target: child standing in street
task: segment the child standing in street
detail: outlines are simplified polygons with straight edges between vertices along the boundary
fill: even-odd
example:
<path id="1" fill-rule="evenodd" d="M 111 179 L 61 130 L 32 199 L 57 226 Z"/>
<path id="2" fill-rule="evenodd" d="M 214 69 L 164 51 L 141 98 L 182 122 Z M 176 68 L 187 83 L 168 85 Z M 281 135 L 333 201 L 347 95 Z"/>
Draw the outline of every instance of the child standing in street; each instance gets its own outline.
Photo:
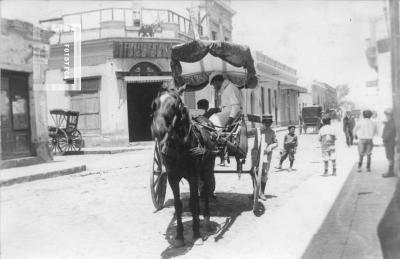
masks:
<path id="1" fill-rule="evenodd" d="M 323 125 L 319 132 L 321 145 L 322 157 L 324 164 L 324 175 L 325 177 L 328 173 L 329 160 L 333 161 L 332 162 L 332 175 L 335 176 L 336 174 L 336 163 L 335 146 L 335 142 L 337 138 L 335 130 L 331 125 L 331 118 L 327 117 L 322 119 Z"/>
<path id="2" fill-rule="evenodd" d="M 263 132 L 261 132 L 265 134 L 265 139 L 266 147 L 264 151 L 263 158 L 262 172 L 261 181 L 261 190 L 260 199 L 264 201 L 267 199 L 264 193 L 266 186 L 266 185 L 268 178 L 268 170 L 269 172 L 272 156 L 272 152 L 278 145 L 275 132 L 271 127 L 272 122 L 272 116 L 266 116 L 263 120 Z"/>
<path id="3" fill-rule="evenodd" d="M 295 155 L 298 144 L 298 140 L 296 135 L 295 134 L 295 126 L 292 125 L 288 127 L 289 132 L 284 138 L 284 149 L 282 152 L 279 165 L 279 166 L 275 168 L 280 169 L 282 169 L 282 165 L 284 161 L 289 155 L 290 166 L 289 171 L 293 171 L 293 165 L 295 157 L 293 156 Z"/>
<path id="4" fill-rule="evenodd" d="M 373 113 L 369 110 L 365 110 L 363 113 L 363 119 L 359 121 L 356 125 L 354 129 L 354 135 L 356 140 L 359 139 L 358 149 L 359 153 L 358 172 L 362 171 L 362 167 L 363 159 L 366 154 L 367 158 L 367 171 L 370 172 L 371 162 L 371 158 L 373 146 L 373 137 L 377 135 L 378 131 L 377 125 L 371 119 Z"/>

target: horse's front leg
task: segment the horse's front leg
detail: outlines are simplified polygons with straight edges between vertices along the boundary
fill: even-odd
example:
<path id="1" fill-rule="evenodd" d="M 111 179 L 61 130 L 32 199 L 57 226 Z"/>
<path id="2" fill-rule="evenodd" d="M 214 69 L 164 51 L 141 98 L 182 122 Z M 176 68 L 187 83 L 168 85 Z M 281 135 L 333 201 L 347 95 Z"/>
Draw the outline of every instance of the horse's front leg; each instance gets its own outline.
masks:
<path id="1" fill-rule="evenodd" d="M 212 230 L 210 220 L 210 216 L 209 197 L 213 194 L 214 190 L 212 187 L 213 185 L 215 189 L 215 185 L 214 171 L 215 161 L 215 157 L 211 157 L 205 161 L 204 164 L 203 168 L 205 179 L 205 183 L 203 187 L 204 188 L 203 192 L 206 193 L 204 201 L 204 213 L 203 211 L 204 219 L 204 224 L 207 231 L 211 231 Z"/>
<path id="2" fill-rule="evenodd" d="M 168 180 L 173 193 L 174 199 L 175 214 L 177 221 L 177 233 L 175 238 L 177 242 L 176 247 L 184 246 L 184 239 L 183 232 L 184 230 L 182 220 L 182 207 L 183 209 L 182 203 L 180 197 L 180 190 L 179 185 L 180 179 L 173 177 L 168 176 Z"/>
<path id="3" fill-rule="evenodd" d="M 199 231 L 200 225 L 199 214 L 200 208 L 199 204 L 198 185 L 198 180 L 197 176 L 193 175 L 189 180 L 190 190 L 190 202 L 189 200 L 190 208 L 192 213 L 193 221 L 192 227 L 193 229 L 193 238 L 196 239 L 200 238 L 200 229 Z"/>

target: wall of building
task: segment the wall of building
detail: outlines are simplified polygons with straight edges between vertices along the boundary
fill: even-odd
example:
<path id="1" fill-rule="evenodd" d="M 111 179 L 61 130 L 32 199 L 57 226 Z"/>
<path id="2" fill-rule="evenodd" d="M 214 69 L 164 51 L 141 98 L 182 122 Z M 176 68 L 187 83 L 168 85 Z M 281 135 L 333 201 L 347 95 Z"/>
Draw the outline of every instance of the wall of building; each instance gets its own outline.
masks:
<path id="1" fill-rule="evenodd" d="M 87 78 L 100 77 L 99 99 L 100 111 L 100 131 L 96 133 L 83 133 L 84 144 L 86 147 L 99 146 L 123 146 L 129 144 L 128 111 L 127 110 L 127 88 L 129 86 L 119 74 L 127 75 L 133 66 L 142 62 L 148 62 L 153 64 L 165 73 L 170 73 L 170 58 L 113 58 L 113 40 L 101 40 L 82 42 L 82 61 L 81 75 L 83 80 Z M 54 45 L 51 49 L 50 69 L 47 73 L 46 82 L 51 83 L 64 83 L 63 72 L 63 45 Z M 71 102 L 70 93 L 63 91 L 51 91 L 48 96 L 48 109 L 71 109 Z M 52 120 L 49 112 L 48 117 Z"/>
<path id="2" fill-rule="evenodd" d="M 370 37 L 367 41 L 367 60 L 371 68 L 375 69 L 377 73 L 377 83 L 376 90 L 374 94 L 375 102 L 373 103 L 364 104 L 363 107 L 375 110 L 380 118 L 383 119 L 384 117 L 383 111 L 387 108 L 393 106 L 392 88 L 391 79 L 390 54 L 389 47 L 388 30 L 386 21 L 384 16 L 372 17 L 370 23 Z"/>
<path id="3" fill-rule="evenodd" d="M 48 56 L 48 50 L 49 44 L 48 40 L 52 33 L 47 31 L 40 30 L 29 23 L 17 20 L 1 19 L 0 48 L 0 69 L 10 71 L 25 72 L 28 76 L 28 80 L 30 135 L 31 147 L 32 155 L 37 157 L 45 161 L 51 160 L 52 156 L 49 151 L 48 144 L 47 115 L 46 90 L 43 86 L 44 78 Z M 1 154 L 2 146 L 0 142 L 0 156 Z M 0 122 L 0 134 L 1 132 L 1 120 Z"/>
<path id="4" fill-rule="evenodd" d="M 301 93 L 300 92 L 298 101 L 299 109 L 300 111 L 302 107 L 312 106 L 313 104 L 313 98 L 312 94 L 307 92 L 308 93 Z"/>

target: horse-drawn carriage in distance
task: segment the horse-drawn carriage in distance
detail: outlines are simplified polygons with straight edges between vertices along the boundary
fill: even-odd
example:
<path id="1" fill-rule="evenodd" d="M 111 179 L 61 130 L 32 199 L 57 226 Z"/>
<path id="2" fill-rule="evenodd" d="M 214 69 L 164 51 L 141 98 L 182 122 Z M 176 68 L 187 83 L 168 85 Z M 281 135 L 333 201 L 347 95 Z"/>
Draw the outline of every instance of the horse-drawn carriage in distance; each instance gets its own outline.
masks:
<path id="1" fill-rule="evenodd" d="M 82 137 L 81 133 L 77 128 L 78 124 L 79 112 L 75 111 L 70 111 L 59 109 L 54 109 L 50 111 L 50 113 L 55 125 L 55 126 L 48 126 L 49 138 L 49 147 L 50 151 L 55 152 L 65 152 L 80 151 L 82 146 Z"/>
<path id="2" fill-rule="evenodd" d="M 320 106 L 307 106 L 309 107 L 304 107 L 302 108 L 303 128 L 305 133 L 307 133 L 307 128 L 311 128 L 310 127 L 314 128 L 314 132 L 318 133 L 319 130 L 321 126 L 322 114 L 322 107 Z"/>

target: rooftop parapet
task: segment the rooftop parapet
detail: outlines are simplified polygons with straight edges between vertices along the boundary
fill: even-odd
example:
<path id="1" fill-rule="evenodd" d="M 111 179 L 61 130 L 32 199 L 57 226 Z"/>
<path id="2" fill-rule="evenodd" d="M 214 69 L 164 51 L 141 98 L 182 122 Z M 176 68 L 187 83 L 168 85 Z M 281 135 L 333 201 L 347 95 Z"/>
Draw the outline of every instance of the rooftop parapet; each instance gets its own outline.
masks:
<path id="1" fill-rule="evenodd" d="M 63 43 L 71 41 L 69 35 L 73 33 L 70 25 L 79 25 L 82 32 L 82 41 L 114 37 L 163 38 L 179 38 L 183 40 L 188 40 L 193 39 L 194 35 L 190 19 L 187 18 L 173 11 L 166 9 L 147 9 L 143 8 L 139 9 L 125 8 L 107 8 L 89 11 L 67 14 L 60 17 L 39 21 L 43 25 L 63 25 L 58 37 L 54 37 L 52 44 Z M 201 37 L 203 31 L 201 26 L 197 24 L 197 29 Z"/>

